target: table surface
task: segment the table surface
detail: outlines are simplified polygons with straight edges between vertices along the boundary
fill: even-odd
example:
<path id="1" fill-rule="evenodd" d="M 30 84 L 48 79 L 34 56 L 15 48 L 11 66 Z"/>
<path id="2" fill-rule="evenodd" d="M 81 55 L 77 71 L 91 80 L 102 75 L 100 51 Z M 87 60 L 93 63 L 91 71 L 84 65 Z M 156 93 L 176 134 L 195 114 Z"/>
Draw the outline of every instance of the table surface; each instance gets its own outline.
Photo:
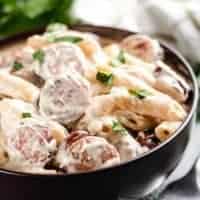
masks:
<path id="1" fill-rule="evenodd" d="M 163 193 L 159 199 L 160 200 L 200 200 L 200 158 L 199 160 L 195 165 L 189 174 L 179 181 L 176 182 L 169 186 L 165 192 Z M 200 133 L 200 122 L 196 127 L 195 131 L 197 131 L 197 133 Z"/>
<path id="2" fill-rule="evenodd" d="M 193 169 L 186 177 L 179 181 L 173 184 L 163 193 L 159 199 L 160 200 L 199 200 L 200 198 L 200 170 L 198 173 L 197 169 Z"/>

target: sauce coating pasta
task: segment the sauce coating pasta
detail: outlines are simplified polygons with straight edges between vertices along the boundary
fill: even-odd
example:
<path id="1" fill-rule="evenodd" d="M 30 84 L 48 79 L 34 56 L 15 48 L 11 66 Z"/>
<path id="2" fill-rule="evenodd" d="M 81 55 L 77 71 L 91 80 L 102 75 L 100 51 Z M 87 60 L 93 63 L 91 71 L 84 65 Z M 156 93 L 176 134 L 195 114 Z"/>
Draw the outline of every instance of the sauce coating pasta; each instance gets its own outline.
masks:
<path id="1" fill-rule="evenodd" d="M 16 171 L 45 174 L 54 173 L 78 173 L 91 171 L 117 165 L 134 159 L 162 143 L 172 136 L 181 125 L 187 115 L 187 101 L 191 90 L 190 85 L 183 77 L 164 62 L 164 51 L 158 41 L 147 36 L 141 35 L 130 35 L 119 41 L 110 40 L 104 43 L 102 38 L 94 34 L 70 30 L 64 25 L 50 25 L 44 33 L 39 35 L 34 35 L 28 38 L 23 47 L 13 50 L 9 49 L 0 56 L 0 168 Z"/>

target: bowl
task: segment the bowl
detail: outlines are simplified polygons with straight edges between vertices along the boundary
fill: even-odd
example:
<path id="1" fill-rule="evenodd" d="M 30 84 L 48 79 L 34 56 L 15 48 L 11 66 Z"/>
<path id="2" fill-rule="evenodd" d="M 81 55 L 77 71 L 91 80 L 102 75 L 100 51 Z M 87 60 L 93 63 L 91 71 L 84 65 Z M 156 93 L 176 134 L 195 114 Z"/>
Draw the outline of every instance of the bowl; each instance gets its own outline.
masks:
<path id="1" fill-rule="evenodd" d="M 62 200 L 85 200 L 116 200 L 119 196 L 135 198 L 140 198 L 150 193 L 160 186 L 163 182 L 177 166 L 182 157 L 188 142 L 193 125 L 195 121 L 195 116 L 198 98 L 198 91 L 197 82 L 191 67 L 183 57 L 176 51 L 169 47 L 165 43 L 160 43 L 164 50 L 165 58 L 165 62 L 171 65 L 174 69 L 176 71 L 180 73 L 190 82 L 192 89 L 189 96 L 188 103 L 190 109 L 187 117 L 180 127 L 175 133 L 174 135 L 157 147 L 131 161 L 112 167 L 90 172 L 84 173 L 60 175 L 51 175 L 30 174 L 5 170 L 0 170 L 0 177 L 1 199 L 12 200 L 46 200 L 44 199 L 53 200 L 57 199 Z M 135 33 L 125 30 L 107 27 L 87 25 L 77 25 L 70 28 L 86 32 L 92 32 L 98 35 L 116 40 L 120 40 L 124 37 Z M 0 41 L 1 47 L 3 48 L 8 45 L 16 44 L 32 33 L 26 33 Z"/>

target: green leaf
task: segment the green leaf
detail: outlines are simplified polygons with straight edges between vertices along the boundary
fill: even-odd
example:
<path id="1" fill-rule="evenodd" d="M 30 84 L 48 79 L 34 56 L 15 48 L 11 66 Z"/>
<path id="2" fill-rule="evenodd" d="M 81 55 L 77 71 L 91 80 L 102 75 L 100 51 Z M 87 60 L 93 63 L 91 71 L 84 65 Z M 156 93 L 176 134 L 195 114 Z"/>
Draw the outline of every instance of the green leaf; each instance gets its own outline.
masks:
<path id="1" fill-rule="evenodd" d="M 123 135 L 129 134 L 128 133 L 128 131 L 123 127 L 119 121 L 113 121 L 112 126 L 112 128 L 113 132 Z"/>
<path id="2" fill-rule="evenodd" d="M 126 62 L 125 54 L 123 50 L 120 50 L 119 55 L 118 54 L 117 59 L 120 63 L 125 64 Z"/>
<path id="3" fill-rule="evenodd" d="M 110 64 L 112 67 L 116 67 L 120 66 L 121 63 L 116 59 L 112 59 L 114 60 L 111 60 Z"/>
<path id="4" fill-rule="evenodd" d="M 23 68 L 24 67 L 23 64 L 17 61 L 15 61 L 13 65 L 13 69 L 16 71 L 17 71 Z"/>
<path id="5" fill-rule="evenodd" d="M 28 1 L 24 1 L 24 5 L 22 7 L 21 5 L 21 10 L 24 14 L 26 16 L 30 18 L 34 18 L 44 13 L 45 12 L 49 11 L 55 7 L 56 5 L 56 0 L 26 0 Z"/>
<path id="6" fill-rule="evenodd" d="M 8 23 L 11 18 L 12 17 L 6 15 L 0 18 L 0 26 L 4 25 L 4 24 Z"/>
<path id="7" fill-rule="evenodd" d="M 1 25 L 0 23 L 0 38 L 6 38 L 16 34 L 25 32 L 30 31 L 36 30 L 39 28 L 45 27 L 46 22 L 47 24 L 49 19 L 43 17 L 39 18 L 32 20 L 34 19 L 27 19 L 26 17 L 19 15 L 19 12 L 17 15 L 13 14 L 13 16 L 10 16 L 9 20 L 5 24 Z M 46 20 L 48 21 L 45 21 Z"/>
<path id="8" fill-rule="evenodd" d="M 131 95 L 137 97 L 139 99 L 143 99 L 147 97 L 147 96 L 151 96 L 152 94 L 152 93 L 148 91 L 143 89 L 139 90 L 134 90 L 130 89 L 129 92 Z"/>
<path id="9" fill-rule="evenodd" d="M 34 60 L 38 60 L 41 65 L 44 61 L 44 58 L 45 54 L 43 50 L 40 49 L 36 51 L 33 53 L 33 58 Z"/>
<path id="10" fill-rule="evenodd" d="M 83 38 L 76 36 L 64 36 L 60 37 L 49 37 L 48 41 L 51 42 L 66 42 L 77 43 L 82 41 L 83 39 Z"/>
<path id="11" fill-rule="evenodd" d="M 22 118 L 31 118 L 32 117 L 31 113 L 27 112 L 23 112 L 22 114 Z"/>
<path id="12" fill-rule="evenodd" d="M 10 4 L 13 5 L 11 4 L 16 4 L 16 0 L 0 0 L 0 3 Z"/>
<path id="13" fill-rule="evenodd" d="M 74 19 L 71 15 L 71 9 L 75 0 L 57 0 L 57 6 L 56 6 L 52 16 L 52 21 L 55 22 L 61 22 L 67 24 L 65 23 L 70 23 L 75 20 Z"/>
<path id="14" fill-rule="evenodd" d="M 67 24 L 71 24 L 78 21 L 71 16 L 71 9 L 73 4 L 76 0 L 16 0 L 0 0 L 0 39 L 3 39 L 19 33 L 23 33 L 24 32 L 37 30 L 43 28 L 50 23 L 55 22 L 61 22 Z"/>
<path id="15" fill-rule="evenodd" d="M 110 65 L 113 67 L 117 67 L 121 65 L 121 64 L 125 64 L 126 63 L 125 54 L 123 50 L 120 50 L 120 51 L 117 57 L 111 60 Z"/>
<path id="16" fill-rule="evenodd" d="M 100 72 L 97 72 L 96 76 L 96 80 L 97 80 L 104 84 L 108 86 L 111 86 L 113 82 L 113 78 L 114 78 L 112 73 L 107 72 L 103 71 L 98 71 Z"/>

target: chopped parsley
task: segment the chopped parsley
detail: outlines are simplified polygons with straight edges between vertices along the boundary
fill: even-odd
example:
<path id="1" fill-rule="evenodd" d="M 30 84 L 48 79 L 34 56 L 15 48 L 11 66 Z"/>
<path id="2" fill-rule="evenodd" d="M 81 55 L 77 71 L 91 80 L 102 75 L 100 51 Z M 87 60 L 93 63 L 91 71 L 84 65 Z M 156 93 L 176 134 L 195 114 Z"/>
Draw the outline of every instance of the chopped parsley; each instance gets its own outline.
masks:
<path id="1" fill-rule="evenodd" d="M 13 65 L 13 69 L 16 71 L 17 71 L 23 68 L 24 67 L 23 64 L 17 61 L 15 61 Z"/>
<path id="2" fill-rule="evenodd" d="M 114 133 L 118 133 L 119 134 L 124 135 L 128 134 L 128 131 L 122 126 L 120 122 L 116 121 L 113 121 L 112 125 L 112 129 Z"/>
<path id="3" fill-rule="evenodd" d="M 109 86 L 112 85 L 113 81 L 113 77 L 114 78 L 112 73 L 107 72 L 103 71 L 99 71 L 98 73 L 97 71 L 96 78 L 97 80 L 104 84 Z"/>
<path id="4" fill-rule="evenodd" d="M 120 51 L 117 57 L 113 59 L 110 61 L 110 65 L 113 67 L 117 67 L 121 65 L 121 64 L 125 64 L 126 62 L 125 55 L 123 50 L 120 50 Z"/>
<path id="5" fill-rule="evenodd" d="M 22 114 L 22 118 L 31 118 L 32 117 L 31 113 L 27 112 L 23 112 Z"/>
<path id="6" fill-rule="evenodd" d="M 44 58 L 45 54 L 43 50 L 40 49 L 36 51 L 33 53 L 33 59 L 38 60 L 41 65 L 44 61 Z"/>
<path id="7" fill-rule="evenodd" d="M 60 37 L 49 37 L 48 40 L 50 42 L 64 42 L 77 43 L 82 41 L 83 39 L 83 38 L 76 36 L 64 36 Z"/>
<path id="8" fill-rule="evenodd" d="M 120 50 L 119 55 L 118 53 L 117 59 L 120 63 L 125 64 L 126 62 L 125 54 L 123 50 Z"/>
<path id="9" fill-rule="evenodd" d="M 61 23 L 52 23 L 48 25 L 46 31 L 48 32 L 52 32 L 60 30 L 62 30 L 66 29 L 66 25 Z"/>
<path id="10" fill-rule="evenodd" d="M 114 59 L 110 61 L 110 65 L 113 67 L 117 67 L 121 64 L 120 63 L 117 59 Z"/>
<path id="11" fill-rule="evenodd" d="M 144 99 L 145 97 L 153 95 L 152 94 L 152 93 L 148 91 L 143 89 L 139 90 L 134 90 L 130 89 L 129 92 L 130 94 L 140 99 Z"/>

